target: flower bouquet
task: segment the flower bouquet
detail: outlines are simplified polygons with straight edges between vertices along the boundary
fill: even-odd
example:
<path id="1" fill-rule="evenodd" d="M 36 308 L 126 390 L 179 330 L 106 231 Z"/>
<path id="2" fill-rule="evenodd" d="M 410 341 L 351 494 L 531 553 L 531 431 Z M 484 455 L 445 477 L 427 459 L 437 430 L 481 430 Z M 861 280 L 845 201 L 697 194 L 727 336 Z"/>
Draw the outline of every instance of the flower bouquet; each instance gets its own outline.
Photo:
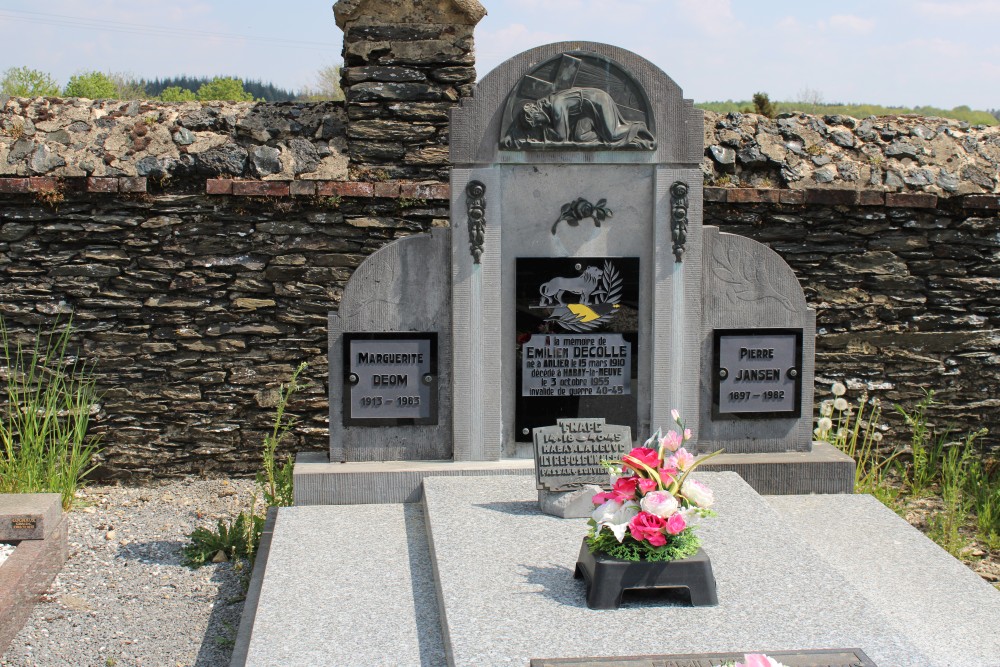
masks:
<path id="1" fill-rule="evenodd" d="M 685 428 L 676 409 L 671 413 L 677 428 L 664 434 L 659 430 L 640 447 L 634 448 L 620 460 L 606 462 L 613 479 L 613 490 L 594 495 L 593 500 L 597 507 L 588 523 L 591 529 L 585 541 L 591 553 L 602 553 L 617 559 L 629 561 L 673 561 L 690 557 L 698 551 L 701 542 L 693 532 L 694 525 L 700 518 L 716 515 L 711 509 L 714 499 L 712 491 L 705 485 L 691 478 L 690 473 L 706 460 L 723 452 L 718 451 L 698 459 L 682 446 L 691 438 L 691 430 Z"/>

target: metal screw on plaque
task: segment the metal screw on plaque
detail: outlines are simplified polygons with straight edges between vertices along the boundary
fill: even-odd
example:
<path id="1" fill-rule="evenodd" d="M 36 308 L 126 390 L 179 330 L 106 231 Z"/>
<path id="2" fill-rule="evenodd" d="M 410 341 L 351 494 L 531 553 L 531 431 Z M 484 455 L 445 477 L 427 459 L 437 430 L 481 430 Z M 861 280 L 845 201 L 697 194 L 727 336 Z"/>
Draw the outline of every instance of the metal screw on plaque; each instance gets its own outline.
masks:
<path id="1" fill-rule="evenodd" d="M 348 379 L 349 383 L 353 385 L 358 383 L 360 378 L 357 374 L 351 373 L 348 377 Z"/>
<path id="2" fill-rule="evenodd" d="M 719 375 L 720 379 L 726 379 L 728 376 L 728 370 L 722 367 L 719 371 Z"/>
<path id="3" fill-rule="evenodd" d="M 583 269 L 582 264 L 578 263 L 573 266 L 575 266 L 575 270 L 580 271 Z"/>
<path id="4" fill-rule="evenodd" d="M 429 374 L 425 374 L 422 379 L 424 384 L 429 385 L 433 382 L 433 376 Z"/>
<path id="5" fill-rule="evenodd" d="M 787 374 L 789 378 L 794 379 L 798 376 L 798 374 L 797 369 L 793 368 L 792 368 L 788 370 Z"/>
<path id="6" fill-rule="evenodd" d="M 522 430 L 522 434 L 524 435 L 528 435 L 529 433 L 529 429 L 527 428 L 523 428 Z"/>

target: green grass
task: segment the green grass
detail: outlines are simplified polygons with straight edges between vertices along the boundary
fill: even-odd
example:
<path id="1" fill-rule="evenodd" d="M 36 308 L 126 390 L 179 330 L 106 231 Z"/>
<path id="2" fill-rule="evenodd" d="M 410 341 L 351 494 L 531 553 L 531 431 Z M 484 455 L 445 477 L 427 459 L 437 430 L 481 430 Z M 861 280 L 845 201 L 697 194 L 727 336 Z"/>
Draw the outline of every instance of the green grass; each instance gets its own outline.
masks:
<path id="1" fill-rule="evenodd" d="M 72 325 L 56 326 L 46 336 L 39 331 L 31 347 L 12 340 L 4 322 L 0 318 L 0 343 L 2 347 L 0 391 L 4 392 L 0 414 L 0 493 L 27 493 L 48 492 L 61 493 L 64 510 L 71 508 L 77 490 L 83 485 L 83 479 L 95 466 L 91 463 L 99 451 L 98 438 L 87 435 L 91 414 L 98 404 L 98 396 L 90 367 L 68 353 Z"/>
<path id="2" fill-rule="evenodd" d="M 854 458 L 857 464 L 855 490 L 860 493 L 870 493 L 891 509 L 903 514 L 909 499 L 940 497 L 941 508 L 930 513 L 924 530 L 929 537 L 954 556 L 962 558 L 974 537 L 987 549 L 1000 552 L 1000 463 L 985 461 L 976 443 L 989 432 L 985 428 L 969 433 L 959 440 L 949 439 L 950 428 L 936 428 L 929 418 L 932 407 L 939 405 L 932 390 L 925 390 L 924 397 L 911 409 L 895 406 L 909 430 L 909 442 L 907 447 L 895 446 L 889 454 L 875 446 L 880 414 L 874 401 L 865 415 L 867 397 L 863 396 L 851 407 L 842 398 L 836 409 L 834 399 L 820 403 L 820 416 L 815 434 L 818 439 L 829 442 Z M 834 394 L 840 399 L 844 390 L 841 384 Z"/>
<path id="3" fill-rule="evenodd" d="M 776 113 L 804 113 L 818 115 L 845 115 L 861 119 L 869 116 L 916 115 L 945 118 L 968 122 L 972 125 L 999 125 L 1000 121 L 989 112 L 972 110 L 964 105 L 950 110 L 928 106 L 912 107 L 889 107 L 865 104 L 813 104 L 794 102 L 772 102 Z M 722 102 L 711 102 L 699 103 L 694 106 L 702 109 L 720 113 L 741 112 L 754 108 L 752 101 L 736 101 L 729 100 Z"/>
<path id="4" fill-rule="evenodd" d="M 213 561 L 220 552 L 229 560 L 247 560 L 247 574 L 251 571 L 259 545 L 266 515 L 257 511 L 257 497 L 256 492 L 248 508 L 229 521 L 218 520 L 215 530 L 201 526 L 188 535 L 189 543 L 182 548 L 182 561 L 190 567 L 199 567 Z M 294 418 L 287 414 L 287 406 L 294 393 L 304 385 L 299 378 L 308 365 L 302 363 L 297 367 L 288 383 L 281 385 L 272 432 L 265 437 L 262 454 L 262 471 L 255 476 L 255 481 L 267 507 L 293 505 L 293 461 L 290 455 L 282 464 L 277 460 L 276 451 L 283 438 L 294 425 Z"/>

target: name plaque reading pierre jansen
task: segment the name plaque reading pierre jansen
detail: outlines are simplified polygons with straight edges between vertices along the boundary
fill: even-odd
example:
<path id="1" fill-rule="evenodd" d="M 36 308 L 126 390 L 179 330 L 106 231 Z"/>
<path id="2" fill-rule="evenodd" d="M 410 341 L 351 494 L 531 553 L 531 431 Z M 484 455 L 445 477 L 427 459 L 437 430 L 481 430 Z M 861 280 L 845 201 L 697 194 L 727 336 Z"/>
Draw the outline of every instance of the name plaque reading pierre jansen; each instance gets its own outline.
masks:
<path id="1" fill-rule="evenodd" d="M 620 459 L 632 445 L 631 430 L 628 426 L 608 425 L 603 418 L 587 419 L 559 419 L 556 426 L 550 426 L 533 429 L 537 488 L 553 492 L 570 491 L 586 485 L 607 486 L 609 478 L 607 470 L 600 463 L 605 460 Z"/>
<path id="2" fill-rule="evenodd" d="M 343 422 L 346 426 L 437 425 L 437 333 L 408 333 L 344 333 L 344 359 Z"/>
<path id="3" fill-rule="evenodd" d="M 768 418 L 797 418 L 801 416 L 802 329 L 732 329 L 714 331 L 713 402 L 713 417 L 725 419 Z"/>

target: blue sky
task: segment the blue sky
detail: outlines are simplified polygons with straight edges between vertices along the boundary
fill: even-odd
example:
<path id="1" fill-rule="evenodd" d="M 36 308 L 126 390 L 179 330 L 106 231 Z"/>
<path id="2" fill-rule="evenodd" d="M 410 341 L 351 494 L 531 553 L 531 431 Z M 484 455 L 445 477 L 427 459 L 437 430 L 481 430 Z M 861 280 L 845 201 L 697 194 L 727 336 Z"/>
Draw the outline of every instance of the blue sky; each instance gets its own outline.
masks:
<path id="1" fill-rule="evenodd" d="M 484 0 L 488 13 L 476 32 L 480 76 L 522 50 L 552 41 L 581 40 L 608 42 L 634 51 L 660 66 L 696 101 L 749 98 L 756 91 L 767 91 L 773 99 L 800 100 L 817 96 L 827 101 L 984 108 L 1000 108 L 1000 0 L 840 0 L 834 4 L 808 0 Z M 0 32 L 4 37 L 0 68 L 25 65 L 50 72 L 60 83 L 79 70 L 120 71 L 148 78 L 186 73 L 192 75 L 232 74 L 297 89 L 312 82 L 318 68 L 340 62 L 341 34 L 333 19 L 330 1 L 197 0 L 0 0 Z"/>

